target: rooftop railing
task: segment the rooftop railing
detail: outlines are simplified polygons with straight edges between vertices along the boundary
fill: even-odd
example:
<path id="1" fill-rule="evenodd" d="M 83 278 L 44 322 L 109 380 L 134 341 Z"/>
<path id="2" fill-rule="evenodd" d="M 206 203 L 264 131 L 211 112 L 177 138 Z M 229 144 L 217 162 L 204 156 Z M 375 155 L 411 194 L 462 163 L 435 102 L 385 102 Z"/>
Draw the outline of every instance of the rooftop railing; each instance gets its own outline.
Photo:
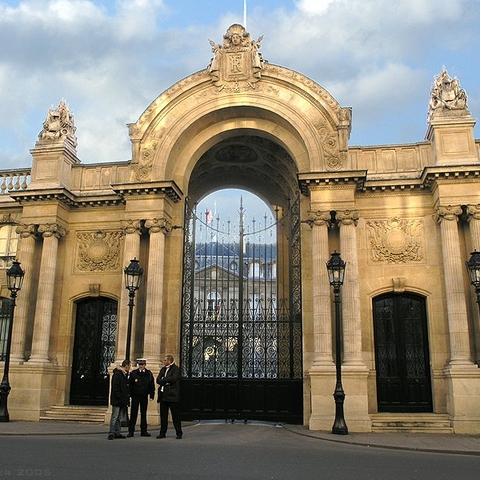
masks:
<path id="1" fill-rule="evenodd" d="M 25 190 L 30 182 L 31 178 L 31 172 L 29 168 L 27 169 L 14 169 L 10 170 L 0 171 L 0 195 L 5 195 L 11 192 L 16 191 L 20 191 Z"/>

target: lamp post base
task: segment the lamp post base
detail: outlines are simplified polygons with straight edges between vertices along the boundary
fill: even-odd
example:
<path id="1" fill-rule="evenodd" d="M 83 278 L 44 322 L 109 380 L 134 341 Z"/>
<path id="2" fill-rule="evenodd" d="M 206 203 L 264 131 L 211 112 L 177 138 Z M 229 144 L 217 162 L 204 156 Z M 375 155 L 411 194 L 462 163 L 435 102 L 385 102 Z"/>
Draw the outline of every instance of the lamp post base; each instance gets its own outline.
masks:
<path id="1" fill-rule="evenodd" d="M 343 435 L 348 435 L 348 428 L 345 421 L 344 414 L 344 406 L 345 394 L 341 384 L 337 383 L 335 391 L 333 395 L 335 400 L 335 418 L 334 423 L 332 429 L 332 434 Z"/>
<path id="2" fill-rule="evenodd" d="M 9 422 L 9 414 L 8 410 L 7 405 L 8 396 L 10 392 L 10 385 L 9 387 L 8 383 L 6 387 L 3 383 L 0 386 L 0 422 Z"/>

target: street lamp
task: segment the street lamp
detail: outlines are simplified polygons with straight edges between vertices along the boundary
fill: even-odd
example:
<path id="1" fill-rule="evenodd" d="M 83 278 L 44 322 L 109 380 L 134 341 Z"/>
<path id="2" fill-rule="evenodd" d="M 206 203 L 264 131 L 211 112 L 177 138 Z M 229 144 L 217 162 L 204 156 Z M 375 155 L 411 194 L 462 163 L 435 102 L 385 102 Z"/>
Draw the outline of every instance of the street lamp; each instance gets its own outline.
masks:
<path id="1" fill-rule="evenodd" d="M 125 359 L 130 361 L 130 352 L 131 336 L 132 324 L 134 301 L 135 293 L 139 288 L 140 281 L 143 273 L 143 269 L 139 265 L 139 261 L 135 258 L 130 261 L 129 266 L 125 268 L 124 272 L 125 276 L 125 284 L 126 288 L 129 292 L 129 305 L 128 303 L 129 311 L 127 332 L 126 349 L 126 354 Z"/>
<path id="2" fill-rule="evenodd" d="M 18 291 L 21 289 L 25 272 L 21 268 L 19 262 L 15 260 L 10 268 L 6 271 L 7 279 L 7 286 L 10 291 L 10 310 L 5 359 L 3 377 L 0 386 L 0 422 L 9 422 L 9 416 L 7 402 L 11 387 L 9 383 L 9 374 L 10 356 L 12 336 L 13 326 L 14 311 L 16 304 L 16 299 Z"/>
<path id="3" fill-rule="evenodd" d="M 336 362 L 336 387 L 333 395 L 335 400 L 335 418 L 332 430 L 332 434 L 344 435 L 348 435 L 348 428 L 345 421 L 344 414 L 344 406 L 345 394 L 342 385 L 341 362 L 342 362 L 341 347 L 341 320 L 340 297 L 340 288 L 343 284 L 346 264 L 341 258 L 339 253 L 334 252 L 326 265 L 329 276 L 329 280 L 330 284 L 333 288 L 335 309 L 335 318 Z"/>
<path id="4" fill-rule="evenodd" d="M 474 286 L 477 297 L 477 301 L 480 309 L 480 252 L 476 251 L 471 252 L 471 257 L 466 263 L 468 273 L 469 277 L 470 283 Z"/>

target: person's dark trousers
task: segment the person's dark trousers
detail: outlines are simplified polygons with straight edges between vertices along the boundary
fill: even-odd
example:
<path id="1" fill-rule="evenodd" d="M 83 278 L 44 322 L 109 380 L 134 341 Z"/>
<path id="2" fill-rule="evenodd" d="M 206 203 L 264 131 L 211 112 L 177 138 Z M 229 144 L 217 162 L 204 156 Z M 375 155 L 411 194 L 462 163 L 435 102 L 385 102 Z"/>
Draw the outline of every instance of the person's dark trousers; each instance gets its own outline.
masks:
<path id="1" fill-rule="evenodd" d="M 148 396 L 131 396 L 131 407 L 129 429 L 129 433 L 133 434 L 135 430 L 135 427 L 138 415 L 138 410 L 140 406 L 141 419 L 140 426 L 142 434 L 147 432 L 147 414 L 148 400 Z"/>
<path id="2" fill-rule="evenodd" d="M 181 425 L 180 414 L 180 402 L 172 402 L 160 401 L 160 418 L 161 422 L 160 431 L 160 436 L 165 436 L 168 426 L 168 412 L 170 408 L 172 416 L 172 420 L 176 433 L 177 437 L 182 437 L 183 434 Z"/>

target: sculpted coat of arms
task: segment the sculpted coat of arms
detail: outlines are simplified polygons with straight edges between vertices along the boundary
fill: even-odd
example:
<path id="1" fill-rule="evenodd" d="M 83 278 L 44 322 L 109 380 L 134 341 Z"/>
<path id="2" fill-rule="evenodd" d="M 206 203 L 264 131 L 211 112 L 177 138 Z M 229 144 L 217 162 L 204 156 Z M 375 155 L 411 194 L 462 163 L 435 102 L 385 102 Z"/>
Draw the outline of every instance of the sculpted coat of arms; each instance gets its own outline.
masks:
<path id="1" fill-rule="evenodd" d="M 255 89 L 255 83 L 260 80 L 264 62 L 259 51 L 263 36 L 256 41 L 252 40 L 250 34 L 246 32 L 245 28 L 238 24 L 230 26 L 223 38 L 223 45 L 217 44 L 210 39 L 210 42 L 214 56 L 209 67 L 209 73 L 214 84 L 221 90 L 225 90 L 231 92 L 239 92 L 250 89 Z"/>

